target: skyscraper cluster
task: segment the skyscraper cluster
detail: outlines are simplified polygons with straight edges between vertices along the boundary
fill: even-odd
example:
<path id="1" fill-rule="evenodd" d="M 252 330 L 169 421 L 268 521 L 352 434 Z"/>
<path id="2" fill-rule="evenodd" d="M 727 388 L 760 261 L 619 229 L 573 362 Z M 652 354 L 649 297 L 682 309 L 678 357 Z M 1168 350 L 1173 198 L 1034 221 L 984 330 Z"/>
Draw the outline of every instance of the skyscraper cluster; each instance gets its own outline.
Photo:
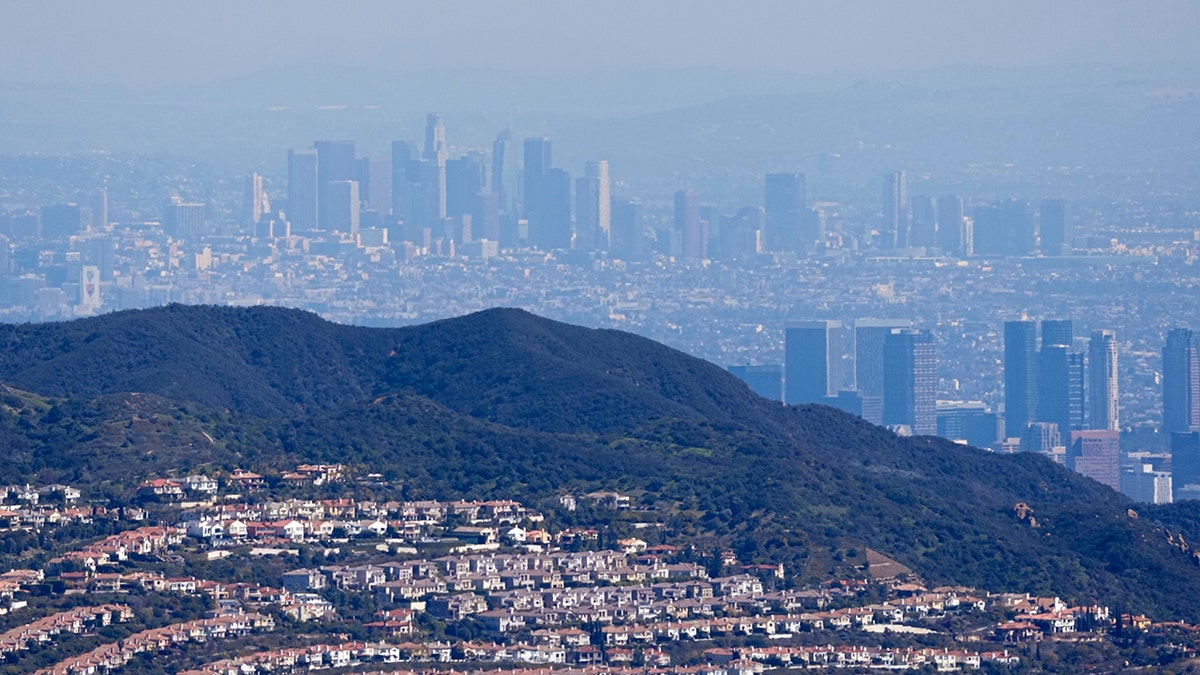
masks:
<path id="1" fill-rule="evenodd" d="M 288 226 L 274 229 L 294 234 L 339 233 L 356 242 L 408 242 L 418 247 L 442 250 L 475 242 L 491 242 L 492 247 L 526 245 L 543 250 L 569 249 L 608 250 L 615 243 L 631 250 L 641 227 L 637 215 L 613 204 L 608 162 L 600 159 L 586 163 L 583 176 L 573 181 L 566 170 L 552 166 L 550 138 L 526 137 L 519 158 L 510 131 L 500 133 L 493 144 L 491 157 L 478 150 L 451 158 L 445 122 L 439 113 L 427 115 L 423 146 L 403 140 L 392 141 L 390 158 L 356 157 L 353 141 L 315 141 L 312 147 L 288 151 L 288 194 L 281 210 Z M 258 199 L 252 196 L 248 181 L 246 214 L 256 223 L 262 218 Z"/>
<path id="2" fill-rule="evenodd" d="M 875 423 L 904 428 L 914 434 L 929 435 L 937 433 L 937 365 L 934 340 L 929 330 L 913 330 L 908 322 L 865 319 L 855 323 L 855 388 L 842 390 L 842 322 L 829 320 L 789 322 L 785 328 L 785 401 L 790 404 L 821 403 L 845 409 Z"/>

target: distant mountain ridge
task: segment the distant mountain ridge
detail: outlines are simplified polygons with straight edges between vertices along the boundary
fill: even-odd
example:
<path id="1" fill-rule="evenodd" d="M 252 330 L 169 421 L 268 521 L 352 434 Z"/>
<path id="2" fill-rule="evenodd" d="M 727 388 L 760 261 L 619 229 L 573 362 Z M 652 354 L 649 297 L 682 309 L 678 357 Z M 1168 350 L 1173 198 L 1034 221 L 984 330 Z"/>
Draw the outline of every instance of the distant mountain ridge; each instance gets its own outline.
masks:
<path id="1" fill-rule="evenodd" d="M 556 323 L 519 310 L 497 309 L 415 327 L 390 329 L 338 326 L 296 309 L 169 306 L 62 323 L 0 327 L 0 480 L 46 479 L 90 484 L 96 494 L 125 494 L 147 476 L 179 475 L 201 465 L 269 470 L 300 461 L 342 462 L 379 473 L 411 494 L 440 498 L 503 497 L 550 504 L 562 493 L 616 488 L 633 494 L 672 531 L 693 531 L 734 550 L 746 562 L 782 562 L 806 580 L 847 568 L 840 551 L 873 549 L 935 582 L 1058 594 L 1078 602 L 1100 601 L 1161 616 L 1200 620 L 1200 568 L 1192 551 L 1168 536 L 1158 519 L 1193 538 L 1194 517 L 1186 510 L 1145 509 L 1156 517 L 1138 517 L 1125 497 L 1036 455 L 999 455 L 933 438 L 906 439 L 824 406 L 789 407 L 754 396 L 743 383 L 718 367 L 638 336 Z"/>

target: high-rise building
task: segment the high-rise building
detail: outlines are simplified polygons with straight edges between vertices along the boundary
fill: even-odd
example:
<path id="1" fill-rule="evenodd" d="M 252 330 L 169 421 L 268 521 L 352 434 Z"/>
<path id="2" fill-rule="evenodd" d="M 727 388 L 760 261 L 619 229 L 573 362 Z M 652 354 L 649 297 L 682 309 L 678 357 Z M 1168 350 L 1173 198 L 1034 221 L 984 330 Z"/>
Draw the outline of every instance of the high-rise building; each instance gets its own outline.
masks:
<path id="1" fill-rule="evenodd" d="M 804 220 L 806 208 L 806 188 L 804 175 L 799 173 L 768 173 L 765 178 L 764 211 L 765 217 L 763 231 L 765 249 L 771 251 L 799 251 L 812 244 L 804 234 Z"/>
<path id="2" fill-rule="evenodd" d="M 1059 344 L 1043 344 L 1038 355 L 1038 368 L 1037 421 L 1057 424 L 1065 438 L 1072 428 L 1071 419 L 1071 352 L 1067 346 Z"/>
<path id="3" fill-rule="evenodd" d="M 915 247 L 934 247 L 938 245 L 937 230 L 937 210 L 934 198 L 924 195 L 913 196 L 911 202 L 911 220 L 909 245 Z"/>
<path id="4" fill-rule="evenodd" d="M 1085 427 L 1084 384 L 1084 362 L 1083 355 L 1073 350 L 1073 329 L 1071 320 L 1043 320 L 1041 324 L 1042 337 L 1037 376 L 1038 388 L 1037 421 L 1057 423 L 1064 438 L 1073 430 L 1081 430 Z"/>
<path id="5" fill-rule="evenodd" d="M 481 152 L 472 152 L 460 158 L 448 160 L 445 165 L 446 183 L 446 215 L 450 218 L 457 218 L 470 213 L 478 194 L 483 191 L 486 185 L 486 156 Z"/>
<path id="6" fill-rule="evenodd" d="M 106 188 L 100 188 L 90 193 L 88 202 L 92 212 L 92 229 L 96 231 L 102 231 L 107 229 L 109 224 L 108 203 L 108 197 Z"/>
<path id="7" fill-rule="evenodd" d="M 1049 199 L 1041 202 L 1039 212 L 1041 247 L 1042 252 L 1046 255 L 1062 255 L 1069 246 L 1070 242 L 1066 216 L 1066 201 L 1059 199 Z"/>
<path id="8" fill-rule="evenodd" d="M 1068 319 L 1053 319 L 1051 320 L 1043 320 L 1041 324 L 1042 339 L 1040 343 L 1044 346 L 1049 345 L 1061 345 L 1069 347 L 1073 345 L 1074 338 L 1072 321 Z"/>
<path id="9" fill-rule="evenodd" d="M 332 231 L 349 234 L 352 239 L 357 239 L 360 222 L 360 204 L 359 185 L 355 180 L 333 181 L 329 186 L 327 192 L 328 197 L 327 214 L 328 229 Z"/>
<path id="10" fill-rule="evenodd" d="M 636 200 L 614 200 L 612 204 L 612 225 L 610 249 L 614 257 L 621 259 L 636 259 L 642 256 L 644 246 L 643 242 L 644 238 L 641 217 L 641 203 Z"/>
<path id="11" fill-rule="evenodd" d="M 412 191 L 410 177 L 412 162 L 417 159 L 415 145 L 408 141 L 392 141 L 391 146 L 391 208 L 393 216 L 406 222 L 410 217 L 412 198 Z"/>
<path id="12" fill-rule="evenodd" d="M 515 214 L 517 186 L 516 181 L 519 170 L 517 164 L 518 156 L 513 142 L 511 130 L 506 129 L 498 134 L 493 143 L 491 178 L 490 188 L 497 196 L 500 212 L 508 214 Z"/>
<path id="13" fill-rule="evenodd" d="M 765 210 L 761 207 L 743 207 L 734 215 L 721 217 L 718 239 L 720 257 L 725 260 L 732 260 L 752 255 L 758 252 L 758 235 L 762 229 L 765 218 Z"/>
<path id="14" fill-rule="evenodd" d="M 734 365 L 728 367 L 728 371 L 738 377 L 746 383 L 752 391 L 765 398 L 782 402 L 783 398 L 782 384 L 783 380 L 783 367 L 779 364 L 767 364 L 765 365 Z"/>
<path id="15" fill-rule="evenodd" d="M 1108 430 L 1083 430 L 1070 432 L 1071 443 L 1067 455 L 1067 464 L 1068 468 L 1119 491 L 1121 487 L 1120 482 L 1120 432 Z"/>
<path id="16" fill-rule="evenodd" d="M 1163 352 L 1162 386 L 1163 392 L 1163 431 L 1167 433 L 1184 432 L 1200 430 L 1200 336 L 1190 329 L 1176 328 L 1169 331 Z M 1180 482 L 1176 481 L 1177 489 Z"/>
<path id="17" fill-rule="evenodd" d="M 1153 464 L 1138 464 L 1133 467 L 1123 469 L 1121 475 L 1121 492 L 1134 501 L 1153 504 L 1167 504 L 1173 502 L 1173 484 L 1171 472 L 1155 471 Z"/>
<path id="18" fill-rule="evenodd" d="M 1054 456 L 1054 449 L 1063 447 L 1063 437 L 1060 432 L 1057 424 L 1050 423 L 1034 422 L 1025 427 L 1019 437 L 1021 451 L 1039 453 Z"/>
<path id="19" fill-rule="evenodd" d="M 1021 320 L 1004 322 L 1004 365 L 1005 437 L 1018 437 L 1029 423 L 1034 422 L 1038 407 L 1037 322 Z"/>
<path id="20" fill-rule="evenodd" d="M 858 319 L 854 326 L 854 364 L 855 386 L 862 396 L 871 397 L 882 401 L 884 394 L 884 345 L 888 335 L 895 329 L 911 328 L 911 321 L 894 319 Z M 882 416 L 875 419 L 864 414 L 864 419 L 876 424 L 883 424 Z M 883 407 L 879 407 L 880 415 Z"/>
<path id="21" fill-rule="evenodd" d="M 1024 256 L 1034 253 L 1036 240 L 1035 221 L 1031 207 L 1028 203 L 1015 200 L 1010 200 L 1002 203 L 976 207 L 973 216 L 973 241 L 975 254 L 983 256 Z"/>
<path id="22" fill-rule="evenodd" d="M 931 334 L 928 330 L 894 329 L 885 337 L 883 370 L 884 380 L 883 415 L 885 425 L 908 425 L 915 435 L 934 435 L 937 431 L 936 402 L 937 386 L 935 345 Z"/>
<path id="23" fill-rule="evenodd" d="M 164 206 L 163 225 L 164 229 L 168 235 L 177 240 L 182 240 L 193 244 L 197 243 L 204 233 L 205 204 L 201 203 L 194 203 L 186 202 L 177 195 L 167 200 Z"/>
<path id="24" fill-rule="evenodd" d="M 570 248 L 572 233 L 572 181 L 569 173 L 562 169 L 548 169 L 541 181 L 541 204 L 535 218 L 529 220 L 529 242 L 540 250 L 565 250 Z"/>
<path id="25" fill-rule="evenodd" d="M 964 441 L 970 445 L 982 448 L 988 448 L 998 440 L 998 419 L 996 414 L 988 411 L 987 406 L 982 402 L 977 401 L 961 402 L 939 402 L 936 409 L 937 435 L 951 440 Z"/>
<path id="26" fill-rule="evenodd" d="M 541 191 L 541 185 L 546 174 L 552 167 L 551 146 L 551 140 L 547 138 L 531 137 L 524 139 L 523 152 L 523 186 L 522 195 L 523 213 L 526 219 L 532 224 L 542 206 Z"/>
<path id="27" fill-rule="evenodd" d="M 885 175 L 883 179 L 883 221 L 880 232 L 881 239 L 879 248 L 884 249 L 902 248 L 908 246 L 907 179 L 904 171 L 897 171 Z"/>
<path id="28" fill-rule="evenodd" d="M 41 235 L 44 240 L 64 240 L 81 232 L 83 227 L 82 214 L 80 205 L 73 203 L 58 204 L 42 207 L 41 212 Z"/>
<path id="29" fill-rule="evenodd" d="M 1200 432 L 1176 432 L 1171 434 L 1171 469 L 1175 500 L 1181 499 L 1180 492 L 1190 486 L 1200 486 Z"/>
<path id="30" fill-rule="evenodd" d="M 257 224 L 265 214 L 270 213 L 270 206 L 263 185 L 263 177 L 257 173 L 251 173 L 245 178 L 243 204 L 243 222 L 247 224 Z"/>
<path id="31" fill-rule="evenodd" d="M 1119 411 L 1117 345 L 1114 330 L 1097 330 L 1092 332 L 1089 342 L 1088 357 L 1088 403 L 1087 428 L 1092 429 L 1120 430 Z"/>
<path id="32" fill-rule="evenodd" d="M 674 194 L 674 229 L 681 238 L 682 242 L 681 256 L 690 259 L 701 259 L 707 257 L 708 234 L 706 224 L 701 217 L 698 193 L 692 190 L 680 190 Z"/>
<path id="33" fill-rule="evenodd" d="M 363 207 L 379 214 L 386 214 L 392 207 L 392 178 L 388 159 L 381 157 L 363 157 L 358 159 L 356 164 L 357 170 L 356 177 L 359 187 L 359 196 Z"/>
<path id="34" fill-rule="evenodd" d="M 962 198 L 956 195 L 946 195 L 939 198 L 936 205 L 937 231 L 938 246 L 947 253 L 957 255 L 967 255 L 971 253 L 967 246 L 967 240 L 965 232 L 964 211 Z"/>
<path id="35" fill-rule="evenodd" d="M 820 403 L 827 397 L 835 396 L 840 388 L 841 374 L 841 322 L 832 320 L 788 322 L 785 327 L 785 402 L 789 404 Z"/>
<path id="36" fill-rule="evenodd" d="M 446 167 L 449 156 L 443 120 L 439 113 L 429 113 L 427 117 L 424 154 L 423 159 L 430 163 L 421 181 L 430 207 L 430 218 L 435 221 L 443 221 L 447 216 L 447 186 Z"/>
<path id="37" fill-rule="evenodd" d="M 357 168 L 355 154 L 355 146 L 353 141 L 315 141 L 314 146 L 317 153 L 317 190 L 318 194 L 317 211 L 317 224 L 320 229 L 330 229 L 328 218 L 328 191 L 332 183 L 339 181 L 354 181 L 357 177 Z"/>
<path id="38" fill-rule="evenodd" d="M 585 175 L 576 181 L 576 247 L 585 250 L 609 250 L 612 225 L 610 183 L 608 162 L 604 160 L 590 161 L 585 164 Z"/>

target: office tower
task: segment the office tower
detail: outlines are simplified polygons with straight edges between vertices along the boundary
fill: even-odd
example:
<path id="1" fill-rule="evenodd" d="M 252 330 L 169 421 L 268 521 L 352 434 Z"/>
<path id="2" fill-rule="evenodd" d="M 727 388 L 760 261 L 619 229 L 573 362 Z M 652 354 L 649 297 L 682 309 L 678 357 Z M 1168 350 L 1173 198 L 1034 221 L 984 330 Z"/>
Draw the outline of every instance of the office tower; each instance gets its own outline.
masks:
<path id="1" fill-rule="evenodd" d="M 1120 432 L 1108 430 L 1083 430 L 1070 432 L 1071 443 L 1067 455 L 1067 466 L 1074 471 L 1106 485 L 1115 490 L 1120 490 Z"/>
<path id="2" fill-rule="evenodd" d="M 880 231 L 881 240 L 879 248 L 884 249 L 902 248 L 908 245 L 907 182 L 904 170 L 884 175 L 883 204 L 883 221 Z"/>
<path id="3" fill-rule="evenodd" d="M 524 159 L 522 200 L 524 217 L 532 224 L 541 206 L 541 184 L 546 174 L 552 166 L 551 157 L 551 141 L 547 138 L 531 137 L 524 139 L 523 152 Z"/>
<path id="4" fill-rule="evenodd" d="M 884 394 L 884 345 L 888 335 L 895 329 L 905 329 L 911 326 L 911 321 L 894 319 L 860 319 L 855 322 L 854 330 L 855 370 L 855 386 L 862 396 L 877 399 L 882 402 Z M 882 406 L 877 406 L 881 415 L 877 418 L 864 413 L 863 418 L 875 424 L 883 424 Z"/>
<path id="5" fill-rule="evenodd" d="M 577 180 L 576 189 L 576 215 L 577 247 L 586 250 L 608 250 L 610 246 L 611 230 L 611 198 L 608 162 L 604 160 L 590 161 L 585 164 L 585 175 Z"/>
<path id="6" fill-rule="evenodd" d="M 1134 501 L 1153 504 L 1168 504 L 1173 502 L 1173 484 L 1171 472 L 1156 471 L 1152 464 L 1139 463 L 1133 467 L 1122 469 L 1121 476 L 1121 492 Z"/>
<path id="7" fill-rule="evenodd" d="M 938 245 L 937 236 L 937 213 L 935 201 L 932 197 L 920 195 L 912 197 L 911 206 L 910 246 L 931 248 Z"/>
<path id="8" fill-rule="evenodd" d="M 197 243 L 204 233 L 205 204 L 201 203 L 189 203 L 175 195 L 164 203 L 163 226 L 166 233 L 174 239 Z"/>
<path id="9" fill-rule="evenodd" d="M 101 277 L 99 268 L 93 265 L 83 265 L 80 270 L 79 291 L 79 300 L 76 311 L 77 314 L 94 314 L 100 310 L 103 303 L 101 291 Z"/>
<path id="10" fill-rule="evenodd" d="M 799 251 L 812 244 L 803 232 L 806 200 L 805 176 L 798 173 L 768 173 L 765 178 L 764 211 L 765 217 L 763 231 L 765 249 L 771 251 Z"/>
<path id="11" fill-rule="evenodd" d="M 1034 321 L 1005 321 L 1004 330 L 1004 367 L 1005 437 L 1018 437 L 1028 424 L 1034 421 L 1038 408 L 1038 392 L 1037 325 Z"/>
<path id="12" fill-rule="evenodd" d="M 412 200 L 412 192 L 409 177 L 413 161 L 417 159 L 415 145 L 407 141 L 391 141 L 391 209 L 393 216 L 405 222 L 410 216 Z"/>
<path id="13" fill-rule="evenodd" d="M 765 365 L 734 365 L 728 367 L 728 371 L 744 381 L 752 391 L 765 398 L 778 401 L 783 401 L 783 367 L 779 364 L 767 364 Z"/>
<path id="14" fill-rule="evenodd" d="M 458 218 L 471 212 L 478 194 L 486 187 L 486 156 L 481 152 L 473 152 L 460 158 L 448 160 L 445 165 L 446 185 L 446 215 L 450 218 Z"/>
<path id="15" fill-rule="evenodd" d="M 1200 337 L 1190 329 L 1176 328 L 1169 331 L 1163 352 L 1162 386 L 1163 392 L 1163 433 L 1186 432 L 1200 430 Z"/>
<path id="16" fill-rule="evenodd" d="M 1200 432 L 1176 432 L 1171 434 L 1171 466 L 1175 500 L 1181 499 L 1180 492 L 1189 486 L 1200 486 Z"/>
<path id="17" fill-rule="evenodd" d="M 94 191 L 89 194 L 88 202 L 92 212 L 92 219 L 91 230 L 106 230 L 109 224 L 108 203 L 107 189 L 102 188 Z"/>
<path id="18" fill-rule="evenodd" d="M 1071 385 L 1070 348 L 1059 344 L 1043 345 L 1038 355 L 1038 371 L 1037 375 L 1038 389 L 1037 421 L 1057 424 L 1065 437 L 1072 428 L 1071 419 L 1071 398 L 1070 393 Z"/>
<path id="19" fill-rule="evenodd" d="M 328 187 L 328 208 L 327 213 L 328 229 L 332 231 L 349 234 L 353 240 L 357 238 L 360 222 L 360 203 L 359 184 L 355 181 L 335 181 Z"/>
<path id="20" fill-rule="evenodd" d="M 748 256 L 755 254 L 758 249 L 758 235 L 763 226 L 766 211 L 761 207 L 743 207 L 734 215 L 721 217 L 718 238 L 721 259 L 731 260 Z"/>
<path id="21" fill-rule="evenodd" d="M 1087 428 L 1096 429 L 1119 430 L 1119 406 L 1118 383 L 1117 348 L 1114 330 L 1097 330 L 1092 332 L 1088 350 L 1088 405 Z"/>
<path id="22" fill-rule="evenodd" d="M 951 440 L 962 441 L 976 447 L 987 448 L 998 440 L 998 418 L 996 414 L 988 411 L 984 403 L 976 401 L 970 402 L 939 402 L 936 409 L 937 435 Z"/>
<path id="23" fill-rule="evenodd" d="M 1063 345 L 1069 347 L 1073 345 L 1074 340 L 1072 320 L 1066 319 L 1059 319 L 1057 320 L 1043 320 L 1041 324 L 1042 339 L 1040 344 L 1044 345 Z"/>
<path id="24" fill-rule="evenodd" d="M 938 199 L 936 205 L 937 237 L 938 246 L 946 253 L 957 255 L 969 255 L 966 245 L 963 199 L 956 195 L 945 195 Z"/>
<path id="25" fill-rule="evenodd" d="M 513 143 L 511 130 L 504 130 L 498 134 L 493 143 L 492 150 L 491 191 L 497 194 L 499 208 L 502 213 L 513 214 L 517 212 L 515 207 L 516 199 L 516 180 L 518 173 L 517 161 L 518 157 Z"/>
<path id="26" fill-rule="evenodd" d="M 642 241 L 644 237 L 642 230 L 641 213 L 641 203 L 636 200 L 616 200 L 612 202 L 611 219 L 612 224 L 610 245 L 610 249 L 613 256 L 619 259 L 637 259 L 642 255 L 643 251 Z"/>
<path id="27" fill-rule="evenodd" d="M 437 113 L 429 113 L 427 119 L 423 159 L 429 162 L 422 175 L 422 184 L 429 206 L 429 218 L 433 221 L 441 221 L 447 217 L 447 186 L 446 167 L 449 156 L 442 116 Z"/>
<path id="28" fill-rule="evenodd" d="M 699 196 L 694 190 L 680 190 L 675 193 L 674 200 L 674 229 L 681 238 L 682 243 L 681 256 L 690 259 L 701 259 L 707 257 L 707 242 L 708 238 L 706 225 L 700 216 Z"/>
<path id="29" fill-rule="evenodd" d="M 475 239 L 485 239 L 489 241 L 498 243 L 502 239 L 499 196 L 495 192 L 487 191 L 480 191 L 473 200 L 473 207 L 470 214 L 472 222 L 472 232 Z"/>
<path id="30" fill-rule="evenodd" d="M 288 209 L 287 216 L 293 230 L 298 233 L 316 230 L 318 226 L 318 205 L 319 201 L 318 178 L 318 158 L 316 150 L 308 149 L 293 149 L 288 151 Z"/>
<path id="31" fill-rule="evenodd" d="M 840 387 L 841 375 L 841 325 L 840 321 L 819 320 L 788 322 L 785 326 L 785 402 L 789 404 L 820 403 L 827 397 L 835 396 Z"/>
<path id="32" fill-rule="evenodd" d="M 933 435 L 937 432 L 936 413 L 937 374 L 933 336 L 926 330 L 894 329 L 885 337 L 884 348 L 883 375 L 884 382 L 883 411 L 884 425 L 909 425 L 915 435 Z"/>
<path id="33" fill-rule="evenodd" d="M 75 203 L 50 205 L 41 209 L 41 237 L 46 240 L 63 240 L 78 234 L 82 231 L 82 214 L 79 205 Z"/>
<path id="34" fill-rule="evenodd" d="M 243 206 L 242 221 L 247 224 L 257 224 L 265 213 L 269 213 L 270 208 L 263 186 L 263 177 L 257 173 L 250 173 L 246 178 L 244 183 Z"/>
<path id="35" fill-rule="evenodd" d="M 1083 355 L 1073 351 L 1073 329 L 1071 320 L 1043 320 L 1041 324 L 1042 339 L 1038 362 L 1038 396 L 1037 421 L 1057 423 L 1065 438 L 1070 430 L 1084 429 L 1084 374 Z"/>
<path id="36" fill-rule="evenodd" d="M 315 141 L 314 146 L 317 152 L 317 188 L 318 195 L 317 222 L 319 229 L 331 229 L 328 219 L 329 213 L 327 208 L 330 184 L 340 181 L 354 181 L 357 176 L 354 141 Z"/>
<path id="37" fill-rule="evenodd" d="M 974 211 L 973 224 L 973 235 L 975 254 L 987 256 L 1023 256 L 1032 254 L 1036 248 L 1035 221 L 1031 207 L 1027 202 L 1010 200 L 1002 203 L 977 207 Z"/>
<path id="38" fill-rule="evenodd" d="M 448 159 L 448 151 L 446 140 L 444 123 L 441 113 L 428 113 L 425 133 L 424 158 L 435 162 L 439 161 L 443 163 Z"/>
<path id="39" fill-rule="evenodd" d="M 569 173 L 562 169 L 549 169 L 541 179 L 539 200 L 541 204 L 535 217 L 528 222 L 530 244 L 544 251 L 569 249 L 572 235 L 572 206 L 571 195 L 572 183 Z"/>
<path id="40" fill-rule="evenodd" d="M 378 214 L 387 214 L 392 207 L 392 179 L 390 171 L 391 167 L 389 160 L 382 157 L 363 157 L 356 160 L 356 181 L 358 182 L 359 196 L 363 207 Z"/>
<path id="41" fill-rule="evenodd" d="M 1070 242 L 1066 219 L 1066 201 L 1059 199 L 1049 199 L 1041 202 L 1039 212 L 1041 244 L 1041 249 L 1044 255 L 1062 255 L 1069 247 Z"/>
<path id="42" fill-rule="evenodd" d="M 1020 434 L 1020 451 L 1034 452 L 1053 456 L 1055 448 L 1063 447 L 1063 437 L 1060 432 L 1057 424 L 1050 423 L 1034 422 L 1025 427 Z"/>

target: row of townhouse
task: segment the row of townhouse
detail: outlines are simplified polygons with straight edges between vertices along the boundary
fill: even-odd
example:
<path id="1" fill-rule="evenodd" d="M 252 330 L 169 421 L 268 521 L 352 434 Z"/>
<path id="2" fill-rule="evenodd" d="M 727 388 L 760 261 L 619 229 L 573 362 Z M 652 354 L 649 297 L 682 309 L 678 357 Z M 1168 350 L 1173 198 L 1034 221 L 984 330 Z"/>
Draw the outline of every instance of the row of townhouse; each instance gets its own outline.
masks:
<path id="1" fill-rule="evenodd" d="M 122 532 L 115 534 L 49 561 L 52 568 L 69 562 L 93 571 L 99 566 L 114 562 L 127 560 L 130 555 L 150 555 L 164 552 L 182 542 L 185 533 L 182 529 L 162 526 L 148 526 Z"/>
<path id="2" fill-rule="evenodd" d="M 932 664 L 939 671 L 973 670 L 981 668 L 984 662 L 1007 667 L 1020 664 L 1020 657 L 1006 650 L 978 652 L 962 650 L 919 648 L 892 648 L 831 644 L 815 646 L 789 646 L 712 648 L 703 652 L 706 659 L 717 664 L 748 660 L 756 662 L 781 664 L 785 666 L 898 669 L 920 669 Z"/>
<path id="3" fill-rule="evenodd" d="M 123 668 L 136 655 L 146 652 L 161 651 L 185 642 L 217 640 L 242 636 L 257 631 L 267 631 L 275 629 L 274 621 L 270 616 L 258 614 L 242 614 L 185 622 L 139 632 L 119 642 L 106 644 L 82 655 L 65 660 L 51 667 L 37 671 L 37 675 L 93 675 Z"/>
<path id="4" fill-rule="evenodd" d="M 30 644 L 51 642 L 58 634 L 78 634 L 117 622 L 124 622 L 132 620 L 134 615 L 132 609 L 124 605 L 106 604 L 92 607 L 80 607 L 40 618 L 22 626 L 12 629 L 0 634 L 0 658 L 27 649 Z"/>

